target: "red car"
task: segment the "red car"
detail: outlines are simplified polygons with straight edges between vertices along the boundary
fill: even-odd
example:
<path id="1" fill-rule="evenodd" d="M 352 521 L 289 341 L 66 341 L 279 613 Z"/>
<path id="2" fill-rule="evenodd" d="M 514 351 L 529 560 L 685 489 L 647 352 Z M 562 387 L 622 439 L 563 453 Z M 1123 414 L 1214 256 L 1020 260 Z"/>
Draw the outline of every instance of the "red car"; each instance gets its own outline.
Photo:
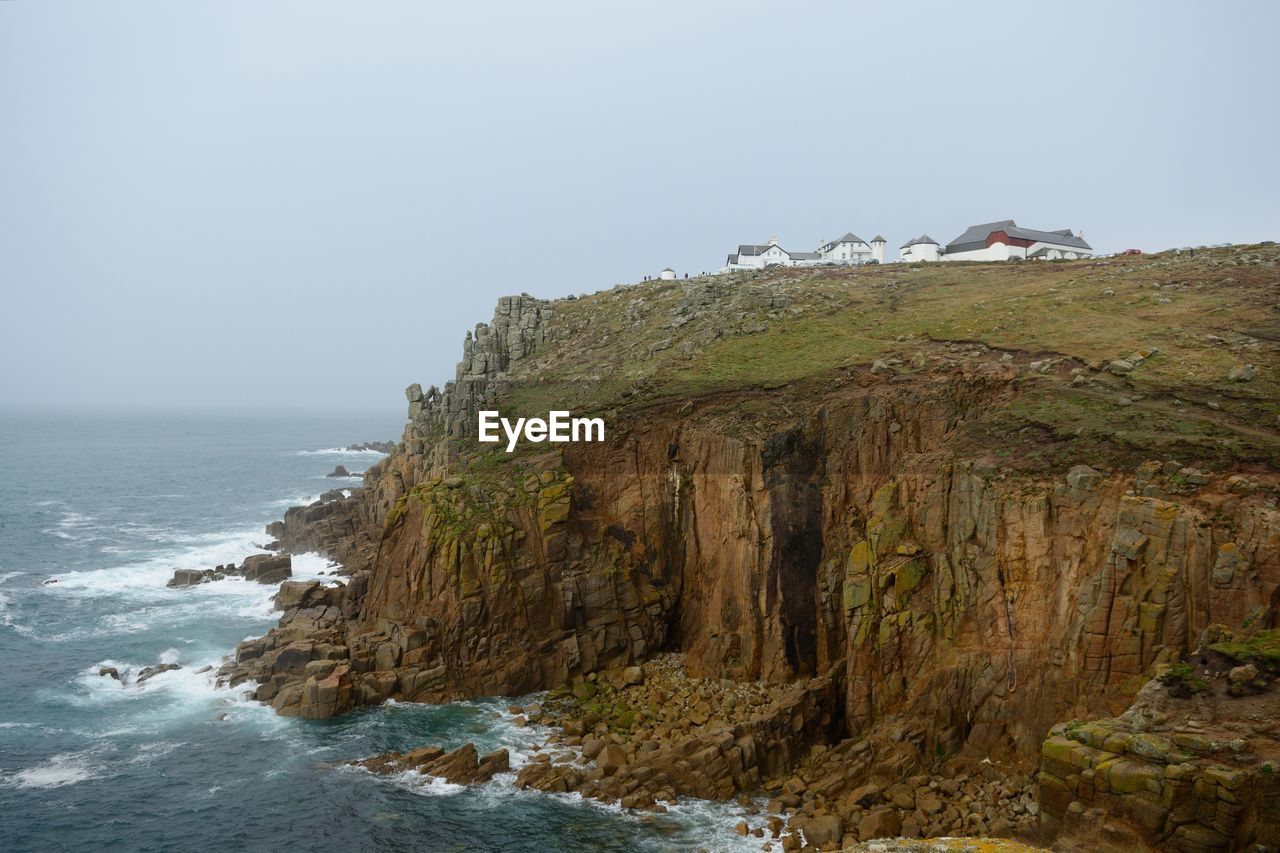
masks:
<path id="1" fill-rule="evenodd" d="M 1143 254 L 1142 250 L 1133 248 L 1122 251 L 1120 254 L 1125 255 L 1141 255 Z"/>

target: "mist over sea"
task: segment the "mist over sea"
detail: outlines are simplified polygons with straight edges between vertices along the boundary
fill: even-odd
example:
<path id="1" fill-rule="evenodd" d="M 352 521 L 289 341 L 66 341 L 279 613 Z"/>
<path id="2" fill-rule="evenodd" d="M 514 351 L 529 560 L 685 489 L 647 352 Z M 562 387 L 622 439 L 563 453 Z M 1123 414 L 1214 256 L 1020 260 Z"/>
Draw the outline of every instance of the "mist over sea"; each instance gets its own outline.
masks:
<path id="1" fill-rule="evenodd" d="M 165 588 L 175 568 L 203 568 L 243 559 L 267 540 L 262 528 L 292 504 L 308 502 L 329 488 L 358 486 L 360 480 L 326 478 L 337 464 L 359 473 L 382 455 L 340 449 L 353 442 L 397 438 L 402 425 L 395 418 L 200 417 L 105 418 L 97 420 L 0 416 L 0 807 L 4 850 L 164 849 L 169 850 L 624 850 L 759 847 L 759 839 L 741 840 L 731 830 L 739 815 L 729 806 L 690 801 L 666 815 L 635 815 L 569 797 L 514 790 L 509 773 L 474 789 L 408 776 L 382 778 L 338 765 L 346 759 L 433 743 L 452 748 L 472 740 L 482 752 L 509 747 L 514 770 L 530 760 L 543 732 L 511 724 L 507 698 L 440 705 L 393 704 L 326 721 L 287 719 L 243 698 L 243 690 L 216 687 L 213 670 L 241 639 L 265 632 L 279 618 L 270 602 L 276 588 L 233 578 L 184 590 Z M 323 577 L 334 568 L 316 554 L 294 558 L 294 577 Z M 138 671 L 163 661 L 182 667 L 133 686 Z M 118 669 L 122 681 L 98 675 L 104 666 Z"/>

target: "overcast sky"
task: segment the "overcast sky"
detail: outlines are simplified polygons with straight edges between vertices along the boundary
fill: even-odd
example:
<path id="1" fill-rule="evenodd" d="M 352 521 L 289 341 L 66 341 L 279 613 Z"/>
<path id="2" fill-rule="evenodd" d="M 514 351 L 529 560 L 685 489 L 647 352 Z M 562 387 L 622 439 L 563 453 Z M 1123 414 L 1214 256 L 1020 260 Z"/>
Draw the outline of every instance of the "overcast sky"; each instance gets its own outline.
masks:
<path id="1" fill-rule="evenodd" d="M 404 385 L 451 379 L 465 330 L 490 317 L 497 296 L 524 291 L 550 298 L 635 281 L 669 264 L 682 273 L 717 269 L 736 244 L 779 236 L 784 246 L 806 250 L 846 231 L 888 237 L 890 252 L 922 231 L 945 243 L 973 223 L 1012 217 L 1027 228 L 1079 228 L 1098 251 L 1280 238 L 1279 3 L 936 3 L 473 2 L 284 0 L 0 0 L 0 408 L 402 410 Z"/>

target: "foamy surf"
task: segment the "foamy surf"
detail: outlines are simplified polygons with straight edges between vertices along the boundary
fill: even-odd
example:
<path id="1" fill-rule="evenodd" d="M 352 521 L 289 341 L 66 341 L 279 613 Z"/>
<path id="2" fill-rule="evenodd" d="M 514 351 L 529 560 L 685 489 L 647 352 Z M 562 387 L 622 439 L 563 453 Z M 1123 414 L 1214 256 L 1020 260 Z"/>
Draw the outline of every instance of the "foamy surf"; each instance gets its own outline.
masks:
<path id="1" fill-rule="evenodd" d="M 45 763 L 18 771 L 6 777 L 0 777 L 1 781 L 13 787 L 35 789 L 49 789 L 71 785 L 94 778 L 97 774 L 89 763 L 87 753 L 65 753 L 53 757 Z"/>

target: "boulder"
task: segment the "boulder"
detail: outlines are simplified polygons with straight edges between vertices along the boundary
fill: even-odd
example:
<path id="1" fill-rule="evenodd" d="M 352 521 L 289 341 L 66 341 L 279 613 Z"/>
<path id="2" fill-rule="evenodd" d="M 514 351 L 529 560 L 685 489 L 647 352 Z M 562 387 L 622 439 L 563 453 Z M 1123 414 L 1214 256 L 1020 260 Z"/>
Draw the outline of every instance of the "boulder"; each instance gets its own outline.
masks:
<path id="1" fill-rule="evenodd" d="M 269 554 L 259 554 L 247 557 L 241 566 L 239 572 L 248 580 L 266 584 L 277 583 L 291 576 L 291 557 L 287 555 L 277 556 Z"/>
<path id="2" fill-rule="evenodd" d="M 1259 679 L 1260 672 L 1257 666 L 1252 663 L 1248 663 L 1234 667 L 1228 672 L 1228 681 L 1234 684 L 1251 684 Z"/>
<path id="3" fill-rule="evenodd" d="M 1255 367 L 1251 364 L 1239 364 L 1232 367 L 1228 374 L 1229 381 L 1242 382 L 1247 382 L 1253 380 L 1255 373 Z"/>
<path id="4" fill-rule="evenodd" d="M 1109 372 L 1116 375 L 1126 375 L 1132 372 L 1134 368 L 1134 364 L 1126 359 L 1117 359 L 1110 362 L 1107 367 Z"/>
<path id="5" fill-rule="evenodd" d="M 340 607 L 345 591 L 343 586 L 326 586 L 322 581 L 284 580 L 273 600 L 277 610 L 288 611 L 297 608 L 324 607 Z"/>
<path id="6" fill-rule="evenodd" d="M 897 837 L 901 831 L 901 818 L 896 810 L 887 806 L 879 806 L 871 809 L 860 821 L 858 827 L 859 840 L 865 841 L 877 838 L 890 837 Z"/>
<path id="7" fill-rule="evenodd" d="M 338 464 L 333 471 L 326 475 L 328 477 L 347 477 L 352 476 L 345 467 L 345 466 Z"/>
<path id="8" fill-rule="evenodd" d="M 101 677 L 109 677 L 115 680 L 120 681 L 120 675 L 116 667 L 104 667 L 99 670 L 98 675 Z"/>
<path id="9" fill-rule="evenodd" d="M 213 579 L 214 571 L 198 569 L 176 569 L 172 578 L 166 585 L 171 588 L 177 588 L 197 585 Z"/>
<path id="10" fill-rule="evenodd" d="M 610 743 L 599 752 L 596 758 L 597 765 L 605 776 L 610 776 L 627 763 L 625 751 L 618 744 Z"/>
<path id="11" fill-rule="evenodd" d="M 792 819 L 791 826 L 798 829 L 803 833 L 805 842 L 812 847 L 821 848 L 829 844 L 839 845 L 843 837 L 843 824 L 840 817 L 835 815 L 825 815 L 820 816 Z"/>
<path id="12" fill-rule="evenodd" d="M 1103 478 L 1103 474 L 1088 465 L 1080 464 L 1071 468 L 1067 475 L 1067 483 L 1073 490 L 1082 491 L 1092 490 Z"/>

